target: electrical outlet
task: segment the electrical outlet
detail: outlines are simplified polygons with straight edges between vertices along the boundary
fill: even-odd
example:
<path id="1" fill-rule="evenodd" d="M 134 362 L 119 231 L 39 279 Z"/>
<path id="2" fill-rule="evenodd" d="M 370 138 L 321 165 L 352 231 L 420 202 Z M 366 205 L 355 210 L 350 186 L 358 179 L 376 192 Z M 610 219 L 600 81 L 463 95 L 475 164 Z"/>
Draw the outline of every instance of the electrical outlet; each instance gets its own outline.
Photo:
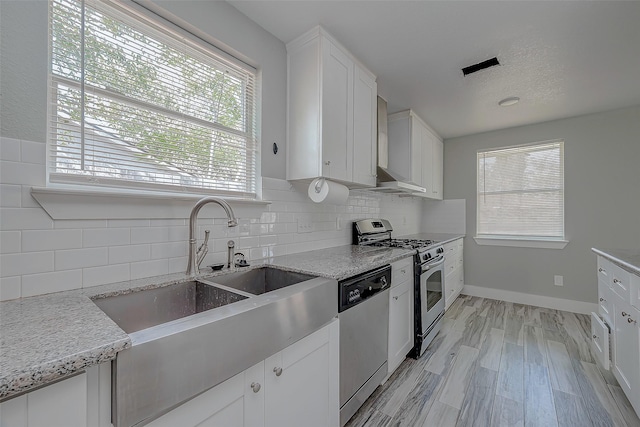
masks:
<path id="1" fill-rule="evenodd" d="M 563 276 L 559 275 L 554 275 L 554 285 L 557 286 L 563 286 Z"/>
<path id="2" fill-rule="evenodd" d="M 310 219 L 308 219 L 298 218 L 297 223 L 297 232 L 300 233 L 310 233 L 314 231 L 315 229 L 314 225 Z"/>

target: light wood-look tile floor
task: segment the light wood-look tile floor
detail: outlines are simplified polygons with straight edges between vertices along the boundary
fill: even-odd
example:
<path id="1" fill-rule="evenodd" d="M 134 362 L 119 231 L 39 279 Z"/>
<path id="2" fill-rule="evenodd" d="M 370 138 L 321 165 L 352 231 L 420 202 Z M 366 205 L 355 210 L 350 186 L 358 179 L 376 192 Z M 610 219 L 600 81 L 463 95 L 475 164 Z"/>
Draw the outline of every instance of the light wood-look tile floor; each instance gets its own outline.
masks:
<path id="1" fill-rule="evenodd" d="M 446 312 L 442 330 L 419 360 L 406 359 L 387 382 L 378 388 L 348 423 L 346 427 L 375 426 L 445 427 L 460 426 L 520 426 L 561 427 L 640 426 L 640 421 L 611 373 L 600 369 L 590 351 L 590 316 L 525 305 L 461 295 Z"/>

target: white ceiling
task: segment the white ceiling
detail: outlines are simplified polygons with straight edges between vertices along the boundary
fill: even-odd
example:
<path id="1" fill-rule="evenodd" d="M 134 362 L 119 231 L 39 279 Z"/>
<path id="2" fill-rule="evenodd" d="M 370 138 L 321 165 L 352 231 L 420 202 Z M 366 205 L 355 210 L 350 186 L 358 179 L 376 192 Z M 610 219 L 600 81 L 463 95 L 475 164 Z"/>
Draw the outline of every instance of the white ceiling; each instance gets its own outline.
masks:
<path id="1" fill-rule="evenodd" d="M 378 76 L 378 93 L 389 102 L 389 112 L 412 108 L 444 138 L 448 138 L 640 104 L 640 1 L 367 1 L 270 1 L 229 0 L 230 4 L 286 43 L 318 24 L 322 25 Z M 488 59 L 496 55 L 502 65 L 463 78 L 461 68 Z M 509 96 L 520 96 L 521 102 L 511 107 L 498 107 L 498 101 Z"/>

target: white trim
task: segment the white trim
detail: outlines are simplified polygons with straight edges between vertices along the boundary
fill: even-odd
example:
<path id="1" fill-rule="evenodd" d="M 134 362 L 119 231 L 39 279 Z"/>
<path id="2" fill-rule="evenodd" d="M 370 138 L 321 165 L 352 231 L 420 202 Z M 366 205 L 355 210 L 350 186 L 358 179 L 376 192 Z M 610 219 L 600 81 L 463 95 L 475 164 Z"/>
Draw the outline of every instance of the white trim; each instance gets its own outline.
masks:
<path id="1" fill-rule="evenodd" d="M 598 304 L 586 302 L 524 293 L 493 288 L 489 288 L 471 285 L 465 285 L 461 293 L 465 295 L 473 296 L 529 305 L 584 314 L 588 314 L 598 311 Z"/>
<path id="2" fill-rule="evenodd" d="M 536 239 L 514 238 L 484 237 L 477 237 L 472 237 L 478 245 L 497 246 L 532 248 L 562 249 L 570 242 L 566 240 L 548 240 Z"/>
<path id="3" fill-rule="evenodd" d="M 49 187 L 31 187 L 31 194 L 43 208 L 54 220 L 61 219 L 155 219 L 188 218 L 191 210 L 197 201 L 206 196 L 193 194 L 184 194 L 122 190 L 104 190 L 94 189 L 90 190 L 73 188 Z M 232 205 L 237 217 L 243 218 L 254 217 L 271 202 L 248 199 L 237 199 L 221 197 Z M 222 210 L 212 210 L 208 217 L 205 211 L 200 217 L 227 218 Z"/>

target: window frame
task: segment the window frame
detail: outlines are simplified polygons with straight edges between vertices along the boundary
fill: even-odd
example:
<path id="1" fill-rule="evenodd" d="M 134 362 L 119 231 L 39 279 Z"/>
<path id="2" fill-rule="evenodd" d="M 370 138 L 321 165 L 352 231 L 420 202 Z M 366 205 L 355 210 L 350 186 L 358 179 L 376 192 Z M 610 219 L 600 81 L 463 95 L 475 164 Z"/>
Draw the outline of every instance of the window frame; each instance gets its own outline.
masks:
<path id="1" fill-rule="evenodd" d="M 478 245 L 485 246 L 498 246 L 532 248 L 563 249 L 568 243 L 566 232 L 566 224 L 565 169 L 565 151 L 563 139 L 556 139 L 552 140 L 540 141 L 522 144 L 489 148 L 477 149 L 475 158 L 476 168 L 475 194 L 476 196 L 476 230 L 474 239 Z M 479 234 L 480 214 L 479 190 L 480 166 L 479 158 L 482 153 L 501 151 L 522 148 L 548 145 L 550 144 L 559 144 L 561 152 L 562 188 L 562 236 L 555 237 L 547 236 L 510 235 L 490 234 Z"/>
<path id="2" fill-rule="evenodd" d="M 244 132 L 231 130 L 234 135 L 246 134 L 247 144 L 252 139 L 252 147 L 246 149 L 242 158 L 245 163 L 253 161 L 253 170 L 244 174 L 254 181 L 244 180 L 245 189 L 253 185 L 253 191 L 226 191 L 222 189 L 164 184 L 160 183 L 131 181 L 120 179 L 114 179 L 77 174 L 68 174 L 56 173 L 51 154 L 57 141 L 51 127 L 55 126 L 56 107 L 53 103 L 55 85 L 62 81 L 64 85 L 65 77 L 54 74 L 52 70 L 53 34 L 50 27 L 48 39 L 49 69 L 47 77 L 48 84 L 47 103 L 47 141 L 46 186 L 49 194 L 66 194 L 70 191 L 76 194 L 85 194 L 89 197 L 109 195 L 110 200 L 118 194 L 127 195 L 139 195 L 145 198 L 158 199 L 173 195 L 191 200 L 207 195 L 214 195 L 245 202 L 262 202 L 260 123 L 260 73 L 256 67 L 222 50 L 210 41 L 198 36 L 159 14 L 135 3 L 127 3 L 117 0 L 100 0 L 96 3 L 103 3 L 118 13 L 127 15 L 141 24 L 175 39 L 194 50 L 200 55 L 210 55 L 216 61 L 228 62 L 230 66 L 239 68 L 252 75 L 252 94 L 242 99 L 251 105 L 244 122 Z M 91 7 L 97 0 L 78 0 Z M 48 15 L 48 26 L 52 21 L 52 7 L 50 3 Z M 83 85 L 82 81 L 69 81 L 70 84 Z M 162 110 L 161 106 L 153 107 L 147 111 Z M 43 188 L 34 188 L 37 192 L 42 193 Z M 133 101 L 142 105 L 145 101 Z M 65 179 L 58 179 L 62 175 L 67 175 Z M 218 127 L 216 122 L 213 127 Z M 144 32 L 148 30 L 138 30 Z"/>

